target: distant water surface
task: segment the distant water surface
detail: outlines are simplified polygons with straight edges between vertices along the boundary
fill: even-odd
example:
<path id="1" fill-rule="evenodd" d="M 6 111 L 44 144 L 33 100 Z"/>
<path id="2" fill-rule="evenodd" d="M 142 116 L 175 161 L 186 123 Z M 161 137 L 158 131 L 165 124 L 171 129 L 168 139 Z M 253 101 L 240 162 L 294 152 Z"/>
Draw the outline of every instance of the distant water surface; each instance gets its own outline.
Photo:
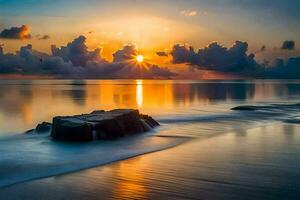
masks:
<path id="1" fill-rule="evenodd" d="M 15 133 L 19 133 L 32 128 L 42 121 L 51 121 L 53 116 L 62 115 L 71 115 L 81 113 L 87 113 L 97 109 L 103 109 L 108 110 L 118 108 L 138 108 L 141 112 L 149 114 L 159 118 L 166 116 L 188 115 L 193 114 L 205 116 L 216 113 L 225 112 L 234 105 L 256 102 L 289 102 L 296 101 L 300 95 L 300 81 L 283 81 L 279 80 L 251 81 L 173 81 L 169 80 L 165 81 L 151 80 L 0 80 L 0 134 Z"/>

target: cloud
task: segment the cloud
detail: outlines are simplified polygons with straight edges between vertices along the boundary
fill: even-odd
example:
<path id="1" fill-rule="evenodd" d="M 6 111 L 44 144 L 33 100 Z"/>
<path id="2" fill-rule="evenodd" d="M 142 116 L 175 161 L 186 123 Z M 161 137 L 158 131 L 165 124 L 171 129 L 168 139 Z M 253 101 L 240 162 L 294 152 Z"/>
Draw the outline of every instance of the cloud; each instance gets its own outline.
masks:
<path id="1" fill-rule="evenodd" d="M 137 65 L 133 63 L 127 62 L 120 62 L 106 63 L 102 64 L 100 63 L 90 62 L 87 66 L 86 68 L 88 73 L 86 73 L 84 77 L 90 77 L 88 78 L 95 77 L 96 74 L 98 79 L 99 78 L 113 78 L 130 79 L 143 78 L 141 79 L 165 78 L 169 79 L 177 75 L 177 74 L 172 72 L 167 68 L 163 68 L 156 65 L 148 64 L 147 63 L 143 65 Z"/>
<path id="2" fill-rule="evenodd" d="M 156 52 L 157 55 L 163 57 L 168 57 L 168 53 L 163 51 L 158 51 L 160 52 Z"/>
<path id="3" fill-rule="evenodd" d="M 4 29 L 1 33 L 0 31 L 0 38 L 9 39 L 17 39 L 21 40 L 25 39 L 29 39 L 31 38 L 30 31 L 30 27 L 27 25 L 23 25 L 20 27 L 12 27 L 8 29 Z"/>
<path id="4" fill-rule="evenodd" d="M 81 36 L 71 42 L 66 45 L 68 46 L 63 46 L 60 48 L 58 48 L 54 45 L 51 46 L 51 49 L 53 56 L 57 56 L 63 58 L 64 62 L 69 62 L 69 61 L 75 66 L 80 66 L 84 67 L 88 61 L 101 61 L 101 50 L 102 49 L 98 48 L 93 51 L 88 51 L 88 49 L 86 45 L 85 46 L 86 38 L 87 37 Z"/>
<path id="5" fill-rule="evenodd" d="M 138 54 L 138 51 L 135 45 L 126 45 L 121 49 L 117 51 L 113 54 L 113 61 L 112 65 L 115 69 L 119 67 L 119 69 L 115 74 L 116 77 L 133 78 L 137 77 L 146 78 L 159 78 L 163 77 L 166 78 L 170 78 L 174 76 L 176 76 L 176 74 L 172 72 L 167 68 L 163 68 L 149 63 L 144 63 L 140 64 L 136 63 L 135 58 Z"/>
<path id="6" fill-rule="evenodd" d="M 211 43 L 206 47 L 202 49 L 199 49 L 196 54 L 192 46 L 189 47 L 180 45 L 175 45 L 170 53 L 173 57 L 173 63 L 187 63 L 191 65 L 195 65 L 199 69 L 207 69 L 225 72 L 242 73 L 253 71 L 250 73 L 256 73 L 256 63 L 254 59 L 254 54 L 247 55 L 246 53 L 248 49 L 248 45 L 246 42 L 236 41 L 232 47 L 228 48 L 224 47 L 216 42 Z"/>
<path id="7" fill-rule="evenodd" d="M 280 58 L 276 59 L 272 67 L 267 67 L 264 73 L 264 77 L 269 78 L 275 78 L 294 79 L 299 79 L 300 77 L 300 67 L 299 69 L 300 63 L 300 57 L 293 57 L 286 60 Z"/>
<path id="8" fill-rule="evenodd" d="M 248 54 L 248 43 L 246 42 L 236 41 L 231 47 L 227 48 L 215 42 L 210 44 L 206 48 L 199 49 L 197 53 L 195 52 L 193 47 L 179 44 L 175 45 L 170 53 L 173 58 L 173 63 L 178 64 L 183 63 L 187 63 L 193 68 L 203 70 L 201 69 L 209 70 L 226 73 L 252 77 L 259 78 L 300 78 L 300 57 L 293 57 L 286 60 L 277 58 L 274 64 L 269 65 L 270 62 L 258 63 L 255 59 L 255 54 Z M 265 49 L 264 45 L 261 50 Z"/>
<path id="9" fill-rule="evenodd" d="M 119 62 L 131 60 L 135 58 L 138 54 L 136 47 L 137 46 L 131 45 L 127 45 L 122 48 L 124 49 L 119 50 L 113 54 L 113 61 L 115 62 Z"/>
<path id="10" fill-rule="evenodd" d="M 103 59 L 101 55 L 101 49 L 88 50 L 86 43 L 86 38 L 82 35 L 70 42 L 65 46 L 57 47 L 53 44 L 51 48 L 52 53 L 48 54 L 37 51 L 30 45 L 23 46 L 14 54 L 10 53 L 4 54 L 2 45 L 0 45 L 0 73 L 5 74 L 46 75 L 61 78 L 96 78 L 109 79 L 113 78 L 126 79 L 149 78 L 147 79 L 158 78 L 169 79 L 178 76 L 169 69 L 145 62 L 143 63 L 137 63 L 135 57 L 139 54 L 135 45 L 127 45 L 113 53 L 113 62 Z M 269 62 L 258 63 L 255 59 L 255 55 L 248 52 L 248 42 L 237 41 L 230 47 L 226 47 L 216 42 L 211 43 L 207 46 L 196 51 L 192 46 L 177 44 L 173 46 L 171 52 L 156 52 L 160 56 L 172 56 L 172 62 L 175 64 L 188 64 L 189 68 L 193 70 L 206 70 L 230 74 L 246 76 L 258 78 L 300 78 L 300 57 L 294 57 L 286 60 L 278 59 L 272 64 Z M 263 52 L 264 46 L 261 49 Z"/>
<path id="11" fill-rule="evenodd" d="M 260 50 L 262 52 L 266 51 L 267 47 L 264 45 L 263 45 Z"/>
<path id="12" fill-rule="evenodd" d="M 31 74 L 35 75 L 46 74 L 66 74 L 75 72 L 73 65 L 69 62 L 64 62 L 62 58 L 58 57 L 54 57 L 44 53 L 34 50 L 31 45 L 27 45 L 20 48 L 20 50 L 15 54 L 0 54 L 0 73 L 10 73 Z"/>
<path id="13" fill-rule="evenodd" d="M 193 47 L 185 45 L 176 44 L 175 46 L 174 44 L 172 51 L 169 53 L 171 54 L 173 58 L 173 62 L 174 64 L 187 63 L 194 63 L 193 59 L 195 55 L 195 53 Z"/>
<path id="14" fill-rule="evenodd" d="M 281 48 L 283 50 L 295 50 L 295 41 L 289 40 L 285 41 L 284 41 Z"/>
<path id="15" fill-rule="evenodd" d="M 186 17 L 192 17 L 197 16 L 198 12 L 194 10 L 184 10 L 180 11 L 180 14 Z"/>
<path id="16" fill-rule="evenodd" d="M 38 34 L 37 36 L 36 34 L 36 38 L 39 40 L 46 40 L 50 39 L 50 36 L 48 35 L 42 35 Z"/>
<path id="17" fill-rule="evenodd" d="M 50 75 L 59 78 L 101 78 L 105 79 L 112 78 L 170 78 L 177 75 L 166 68 L 161 67 L 148 63 L 138 64 L 131 60 L 137 53 L 136 47 L 128 45 L 114 53 L 114 62 L 109 62 L 101 57 L 101 49 L 96 49 L 90 52 L 85 44 L 86 40 L 85 36 L 81 36 L 64 46 L 60 47 L 52 46 L 52 55 L 50 55 L 34 50 L 32 45 L 23 46 L 14 54 L 4 54 L 2 46 L 0 46 L 0 73 L 35 75 Z"/>

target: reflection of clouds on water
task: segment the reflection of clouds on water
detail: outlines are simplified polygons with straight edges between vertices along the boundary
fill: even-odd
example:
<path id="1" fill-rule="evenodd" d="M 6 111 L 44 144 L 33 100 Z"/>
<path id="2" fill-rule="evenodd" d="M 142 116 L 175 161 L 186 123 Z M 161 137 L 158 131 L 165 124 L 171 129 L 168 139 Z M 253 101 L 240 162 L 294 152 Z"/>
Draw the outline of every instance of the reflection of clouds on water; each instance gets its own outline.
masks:
<path id="1" fill-rule="evenodd" d="M 86 101 L 86 81 L 84 80 L 75 80 L 70 83 L 71 88 L 70 89 L 64 90 L 62 91 L 62 95 L 65 95 L 70 97 L 74 102 L 80 106 L 84 106 L 86 102 L 85 99 Z"/>
<path id="2" fill-rule="evenodd" d="M 26 130 L 32 128 L 38 123 L 42 121 L 51 121 L 52 117 L 58 115 L 71 115 L 77 113 L 87 113 L 97 109 L 103 109 L 108 110 L 118 108 L 139 108 L 143 112 L 157 116 L 168 113 L 174 114 L 179 113 L 184 108 L 187 113 L 192 112 L 192 107 L 196 107 L 214 110 L 214 106 L 212 106 L 215 102 L 246 101 L 250 100 L 259 101 L 266 101 L 272 99 L 282 99 L 295 97 L 300 94 L 300 87 L 298 82 L 262 81 L 216 82 L 157 81 L 138 80 L 126 81 L 89 81 L 79 80 L 71 81 L 65 80 L 57 81 L 51 81 L 1 81 L 0 84 L 1 91 L 0 96 L 0 104 L 1 132 L 9 130 Z M 200 106 L 210 106 L 204 108 Z"/>
<path id="3" fill-rule="evenodd" d="M 17 85 L 9 85 L 1 86 L 0 105 L 0 111 L 1 111 L 0 115 L 2 114 L 6 119 L 6 117 L 17 118 L 22 118 L 25 124 L 30 124 L 32 120 L 31 104 L 32 106 L 33 96 L 32 85 L 30 84 L 26 84 L 21 87 Z M 4 126 L 5 128 L 5 123 L 1 124 L 2 128 Z"/>
<path id="4" fill-rule="evenodd" d="M 193 100 L 196 98 L 196 101 L 201 101 L 206 100 L 210 101 L 229 100 L 244 100 L 253 98 L 253 96 L 255 92 L 255 84 L 253 83 L 245 83 L 241 82 L 241 83 L 230 84 L 224 83 L 204 83 L 200 84 L 180 85 L 174 85 L 174 92 L 176 100 L 180 101 L 184 99 Z"/>

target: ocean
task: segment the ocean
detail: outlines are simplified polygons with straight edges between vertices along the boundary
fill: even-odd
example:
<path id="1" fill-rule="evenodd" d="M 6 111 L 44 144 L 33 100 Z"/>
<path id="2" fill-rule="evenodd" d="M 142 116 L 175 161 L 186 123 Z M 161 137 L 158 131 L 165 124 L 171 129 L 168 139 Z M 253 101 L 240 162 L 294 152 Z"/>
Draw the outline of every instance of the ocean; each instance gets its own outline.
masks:
<path id="1" fill-rule="evenodd" d="M 168 80 L 0 80 L 0 199 L 65 199 L 67 194 L 68 199 L 248 199 L 297 199 L 300 195 L 300 138 L 298 134 L 300 130 L 300 99 L 300 80 L 254 80 L 232 81 L 190 81 Z M 146 134 L 125 138 L 114 141 L 98 141 L 82 144 L 61 143 L 52 141 L 48 134 L 24 134 L 28 130 L 34 128 L 37 124 L 46 121 L 50 122 L 54 116 L 71 115 L 91 112 L 95 110 L 109 110 L 118 108 L 132 108 L 139 109 L 141 113 L 153 116 L 162 126 Z M 231 110 L 232 107 L 247 105 L 254 106 L 255 110 Z"/>

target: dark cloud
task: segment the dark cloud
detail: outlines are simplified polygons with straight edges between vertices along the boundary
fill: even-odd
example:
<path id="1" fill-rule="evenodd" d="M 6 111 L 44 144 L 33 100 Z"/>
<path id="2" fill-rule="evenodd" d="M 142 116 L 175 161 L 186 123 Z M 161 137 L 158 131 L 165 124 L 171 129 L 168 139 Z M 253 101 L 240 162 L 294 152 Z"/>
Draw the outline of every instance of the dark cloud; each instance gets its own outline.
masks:
<path id="1" fill-rule="evenodd" d="M 174 44 L 172 51 L 169 53 L 171 54 L 173 58 L 173 62 L 174 64 L 187 63 L 194 63 L 193 59 L 194 61 L 195 54 L 194 50 L 191 46 L 189 47 L 185 45 L 176 44 L 175 46 Z"/>
<path id="2" fill-rule="evenodd" d="M 4 29 L 0 34 L 0 38 L 11 39 L 18 39 L 22 40 L 25 39 L 29 39 L 31 38 L 30 31 L 30 27 L 27 25 L 23 25 L 20 27 L 13 27 L 8 29 Z"/>
<path id="3" fill-rule="evenodd" d="M 168 57 L 168 53 L 163 51 L 159 51 L 161 52 L 156 52 L 157 55 L 163 57 Z"/>
<path id="4" fill-rule="evenodd" d="M 41 74 L 67 74 L 72 73 L 76 70 L 71 63 L 64 62 L 62 58 L 58 57 L 54 57 L 44 53 L 34 50 L 31 45 L 27 45 L 20 48 L 20 50 L 15 54 L 0 54 L 0 73 L 11 73 L 34 74 L 38 75 Z"/>
<path id="5" fill-rule="evenodd" d="M 54 45 L 51 46 L 51 48 L 53 56 L 57 56 L 62 57 L 64 61 L 68 62 L 69 60 L 75 66 L 80 66 L 84 67 L 88 61 L 97 61 L 101 60 L 101 50 L 102 49 L 98 48 L 93 51 L 88 51 L 88 49 L 86 45 L 85 46 L 86 39 L 84 36 L 80 36 L 71 42 L 66 46 L 64 46 L 60 48 L 58 48 Z"/>
<path id="6" fill-rule="evenodd" d="M 226 73 L 235 74 L 252 77 L 259 78 L 300 78 L 300 57 L 289 58 L 285 61 L 284 59 L 276 59 L 275 63 L 270 65 L 268 60 L 262 63 L 258 63 L 255 59 L 255 54 L 247 54 L 248 49 L 248 45 L 246 42 L 236 41 L 232 47 L 228 48 L 222 46 L 215 42 L 202 49 L 199 49 L 197 53 L 194 51 L 193 47 L 189 47 L 185 45 L 175 45 L 170 53 L 173 57 L 173 63 L 186 63 L 195 69 L 203 69 Z M 261 50 L 265 49 L 267 47 L 263 46 Z"/>
<path id="7" fill-rule="evenodd" d="M 267 67 L 264 74 L 264 77 L 269 78 L 276 78 L 295 79 L 299 79 L 300 77 L 300 57 L 293 57 L 295 58 L 290 58 L 285 61 L 284 59 L 276 59 L 274 65 L 270 67 Z"/>
<path id="8" fill-rule="evenodd" d="M 281 48 L 283 50 L 295 50 L 295 41 L 289 40 L 285 41 L 284 41 Z"/>
<path id="9" fill-rule="evenodd" d="M 52 55 L 50 55 L 34 50 L 31 45 L 23 46 L 14 54 L 4 54 L 2 46 L 0 49 L 0 73 L 14 73 L 36 75 L 51 75 L 60 78 L 138 78 L 170 78 L 176 75 L 172 72 L 169 69 L 146 63 L 140 65 L 131 60 L 137 53 L 135 46 L 126 46 L 122 49 L 117 51 L 114 55 L 114 62 L 109 62 L 101 58 L 101 49 L 96 49 L 93 51 L 88 51 L 87 47 L 85 43 L 86 39 L 84 36 L 80 36 L 65 46 L 58 48 L 56 46 L 52 46 Z"/>
<path id="10" fill-rule="evenodd" d="M 122 48 L 124 49 L 119 50 L 113 54 L 113 61 L 115 62 L 119 62 L 131 60 L 135 58 L 138 54 L 136 47 L 137 46 L 131 45 L 127 45 Z"/>
<path id="11" fill-rule="evenodd" d="M 34 50 L 31 45 L 23 46 L 14 54 L 4 54 L 2 45 L 0 45 L 0 73 L 9 73 L 39 75 L 50 75 L 60 78 L 150 78 L 172 78 L 177 75 L 167 68 L 160 67 L 146 62 L 142 63 L 137 63 L 135 58 L 138 54 L 137 48 L 133 45 L 127 45 L 113 54 L 113 62 L 109 62 L 101 57 L 101 49 L 89 50 L 86 45 L 86 38 L 81 36 L 64 46 L 60 47 L 52 46 L 52 55 Z M 215 42 L 210 44 L 204 48 L 195 51 L 193 47 L 179 44 L 175 45 L 170 53 L 165 52 L 161 52 L 160 56 L 171 55 L 175 64 L 186 63 L 192 70 L 211 70 L 213 71 L 259 78 L 300 78 L 300 57 L 289 58 L 288 60 L 278 59 L 272 64 L 268 61 L 259 64 L 255 59 L 255 55 L 248 53 L 248 42 L 236 41 L 231 47 L 227 48 Z M 264 45 L 261 50 L 265 49 Z"/>
<path id="12" fill-rule="evenodd" d="M 206 47 L 202 49 L 199 49 L 196 54 L 193 47 L 189 47 L 181 45 L 175 45 L 170 53 L 173 57 L 173 63 L 187 63 L 195 66 L 199 69 L 206 69 L 219 71 L 223 72 L 242 73 L 257 73 L 258 68 L 255 60 L 254 59 L 254 54 L 247 55 L 248 45 L 246 42 L 236 41 L 232 47 L 228 48 L 222 46 L 215 42 L 210 44 Z"/>
<path id="13" fill-rule="evenodd" d="M 39 35 L 39 34 L 35 37 L 39 40 L 46 40 L 50 39 L 50 36 L 48 35 Z"/>

